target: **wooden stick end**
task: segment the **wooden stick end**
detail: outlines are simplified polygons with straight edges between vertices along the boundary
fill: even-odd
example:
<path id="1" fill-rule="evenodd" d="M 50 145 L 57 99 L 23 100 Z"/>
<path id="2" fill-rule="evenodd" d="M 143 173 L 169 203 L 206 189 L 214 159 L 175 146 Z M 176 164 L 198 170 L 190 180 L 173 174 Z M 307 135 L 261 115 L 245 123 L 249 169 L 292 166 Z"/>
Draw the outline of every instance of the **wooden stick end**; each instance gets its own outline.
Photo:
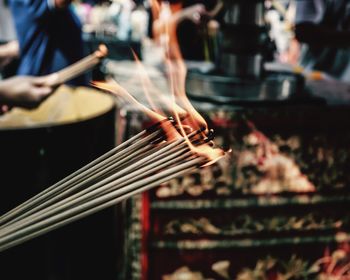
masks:
<path id="1" fill-rule="evenodd" d="M 103 58 L 107 56 L 108 54 L 108 49 L 106 45 L 102 44 L 100 44 L 98 50 L 95 51 L 95 55 L 99 58 Z"/>

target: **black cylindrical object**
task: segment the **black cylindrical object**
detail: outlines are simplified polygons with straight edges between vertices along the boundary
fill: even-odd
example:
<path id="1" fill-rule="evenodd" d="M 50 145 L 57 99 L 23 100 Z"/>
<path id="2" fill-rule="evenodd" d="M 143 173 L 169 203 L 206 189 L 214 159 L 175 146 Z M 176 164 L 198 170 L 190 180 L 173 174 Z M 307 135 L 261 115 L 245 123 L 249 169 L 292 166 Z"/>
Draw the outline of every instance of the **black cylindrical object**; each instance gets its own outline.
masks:
<path id="1" fill-rule="evenodd" d="M 221 56 L 219 60 L 219 69 L 228 76 L 232 77 L 249 78 L 260 78 L 263 70 L 264 54 L 268 41 L 267 29 L 265 25 L 264 16 L 265 9 L 263 0 L 225 0 L 225 11 L 221 30 L 222 38 L 221 51 Z"/>
<path id="2" fill-rule="evenodd" d="M 225 0 L 225 18 L 224 16 L 225 23 L 235 25 L 250 25 L 263 26 L 265 25 L 264 20 L 264 13 L 265 9 L 264 4 L 264 0 Z"/>
<path id="3" fill-rule="evenodd" d="M 63 124 L 11 129 L 0 129 L 0 168 L 1 172 L 0 205 L 0 214 L 6 212 L 37 193 L 111 149 L 115 144 L 115 106 L 112 98 L 109 106 L 97 115 L 93 115 L 80 121 Z M 108 209 L 94 215 L 4 252 L 0 252 L 0 279 L 8 280 L 34 279 L 38 280 L 57 279 L 63 280 L 84 279 L 114 279 L 116 272 L 116 239 L 114 234 L 115 224 L 114 209 Z"/>

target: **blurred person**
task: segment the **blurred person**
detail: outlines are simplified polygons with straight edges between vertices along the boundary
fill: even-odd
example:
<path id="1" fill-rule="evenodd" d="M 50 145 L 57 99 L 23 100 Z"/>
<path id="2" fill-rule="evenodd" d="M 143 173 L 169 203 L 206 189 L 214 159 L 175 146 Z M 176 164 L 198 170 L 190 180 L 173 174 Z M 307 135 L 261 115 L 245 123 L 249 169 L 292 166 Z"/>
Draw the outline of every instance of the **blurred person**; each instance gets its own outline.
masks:
<path id="1" fill-rule="evenodd" d="M 20 58 L 20 63 L 17 74 L 22 75 L 26 75 L 41 76 L 55 72 L 75 62 L 84 56 L 81 26 L 80 22 L 70 6 L 71 0 L 8 0 L 9 4 L 14 20 L 19 44 Z M 72 85 L 79 85 L 86 84 L 87 80 L 86 76 L 80 76 L 71 82 Z"/>
<path id="2" fill-rule="evenodd" d="M 206 45 L 205 45 L 207 26 L 200 25 L 202 22 L 206 24 L 210 13 L 208 12 L 217 5 L 218 1 L 214 0 L 203 1 L 195 0 L 174 0 L 162 2 L 162 1 L 153 0 L 153 6 L 158 5 L 162 8 L 158 11 L 153 7 L 152 19 L 153 21 L 151 33 L 153 38 L 162 40 L 161 38 L 167 31 L 167 26 L 171 27 L 169 40 L 170 53 L 172 46 L 178 42 L 183 58 L 187 60 L 206 60 L 205 51 Z"/>
<path id="3" fill-rule="evenodd" d="M 11 78 L 0 81 L 0 104 L 8 106 L 18 106 L 26 108 L 35 108 L 46 98 L 53 92 L 53 87 L 47 86 L 45 78 L 38 77 L 24 76 L 17 76 L 12 78 Z"/>
<path id="4" fill-rule="evenodd" d="M 327 73 L 329 75 L 340 80 L 350 82 L 350 1 L 344 0 L 296 0 L 295 37 L 301 43 L 300 62 L 301 66 L 307 70 L 315 70 Z"/>

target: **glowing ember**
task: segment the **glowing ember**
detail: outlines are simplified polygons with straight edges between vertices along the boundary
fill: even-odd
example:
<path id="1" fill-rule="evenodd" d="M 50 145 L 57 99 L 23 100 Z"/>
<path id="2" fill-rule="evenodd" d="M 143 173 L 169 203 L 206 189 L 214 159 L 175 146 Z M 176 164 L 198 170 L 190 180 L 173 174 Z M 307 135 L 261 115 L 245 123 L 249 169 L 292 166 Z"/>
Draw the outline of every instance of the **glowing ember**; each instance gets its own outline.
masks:
<path id="1" fill-rule="evenodd" d="M 168 140 L 171 141 L 184 137 L 188 145 L 193 152 L 202 156 L 206 157 L 211 161 L 204 166 L 212 165 L 212 164 L 224 156 L 225 154 L 222 149 L 217 148 L 213 148 L 209 143 L 196 146 L 189 140 L 187 134 L 195 127 L 202 131 L 208 131 L 207 126 L 201 127 L 195 122 L 193 126 L 193 120 L 197 119 L 190 114 L 192 120 L 190 121 L 184 119 L 184 115 L 188 115 L 186 111 L 177 106 L 174 106 L 175 102 L 166 102 L 167 105 L 173 107 L 168 109 L 173 109 L 174 115 L 176 122 L 176 127 L 172 126 L 167 123 L 161 124 L 162 128 L 166 133 Z M 151 119 L 155 122 L 160 122 L 167 118 L 158 112 L 155 112 L 137 101 L 133 96 L 117 83 L 118 82 L 113 81 L 108 83 L 100 82 L 93 82 L 94 86 L 101 89 L 112 93 L 121 98 L 122 98 L 135 105 L 142 111 Z M 151 100 L 150 104 L 154 103 L 151 94 L 147 97 Z M 201 136 L 206 138 L 206 133 Z"/>
<path id="2" fill-rule="evenodd" d="M 200 155 L 207 157 L 210 161 L 209 165 L 215 162 L 223 156 L 224 156 L 224 152 L 220 149 L 214 149 L 207 144 L 198 146 L 194 146 L 187 137 L 182 126 L 183 124 L 187 124 L 196 129 L 205 128 L 204 134 L 208 133 L 208 126 L 205 120 L 192 105 L 186 95 L 185 85 L 187 70 L 180 49 L 176 35 L 176 27 L 172 21 L 163 22 L 165 26 L 164 31 L 169 39 L 163 42 L 165 51 L 165 63 L 167 68 L 172 97 L 172 103 L 176 104 L 178 101 L 189 114 L 189 118 L 187 118 L 185 122 L 181 122 L 180 118 L 175 109 L 174 111 L 176 120 L 179 124 L 181 133 L 186 139 L 188 145 L 192 151 Z"/>

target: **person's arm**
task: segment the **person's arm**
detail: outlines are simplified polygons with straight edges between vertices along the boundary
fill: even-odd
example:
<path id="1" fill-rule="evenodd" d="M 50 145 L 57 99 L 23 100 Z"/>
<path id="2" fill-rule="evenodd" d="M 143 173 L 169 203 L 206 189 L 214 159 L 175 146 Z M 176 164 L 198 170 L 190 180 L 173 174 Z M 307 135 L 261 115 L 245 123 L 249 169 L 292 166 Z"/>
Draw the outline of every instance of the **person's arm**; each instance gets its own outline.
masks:
<path id="1" fill-rule="evenodd" d="M 9 63 L 15 58 L 19 56 L 19 48 L 18 41 L 12 41 L 5 44 L 1 45 L 0 46 L 0 68 L 4 67 L 5 66 Z"/>
<path id="2" fill-rule="evenodd" d="M 153 28 L 153 34 L 156 39 L 159 35 L 163 34 L 168 31 L 165 29 L 170 28 L 172 32 L 175 30 L 177 25 L 183 20 L 188 19 L 195 23 L 199 23 L 202 15 L 206 14 L 207 12 L 204 5 L 200 4 L 198 4 L 182 9 L 180 5 L 180 7 L 172 7 L 172 14 L 167 18 L 156 17 L 154 21 Z"/>
<path id="3" fill-rule="evenodd" d="M 312 45 L 316 45 L 322 47 L 350 47 L 350 31 L 339 31 L 325 27 L 321 25 L 308 22 L 300 23 L 295 26 L 295 36 L 298 41 Z"/>
<path id="4" fill-rule="evenodd" d="M 35 108 L 46 98 L 53 92 L 53 87 L 47 86 L 46 83 L 46 78 L 35 77 L 25 76 L 19 76 L 11 78 L 0 81 L 0 104 L 11 106 L 16 106 L 28 108 Z"/>
<path id="5" fill-rule="evenodd" d="M 54 7 L 58 9 L 63 9 L 67 7 L 71 4 L 72 0 L 48 0 L 51 1 L 54 3 Z"/>

